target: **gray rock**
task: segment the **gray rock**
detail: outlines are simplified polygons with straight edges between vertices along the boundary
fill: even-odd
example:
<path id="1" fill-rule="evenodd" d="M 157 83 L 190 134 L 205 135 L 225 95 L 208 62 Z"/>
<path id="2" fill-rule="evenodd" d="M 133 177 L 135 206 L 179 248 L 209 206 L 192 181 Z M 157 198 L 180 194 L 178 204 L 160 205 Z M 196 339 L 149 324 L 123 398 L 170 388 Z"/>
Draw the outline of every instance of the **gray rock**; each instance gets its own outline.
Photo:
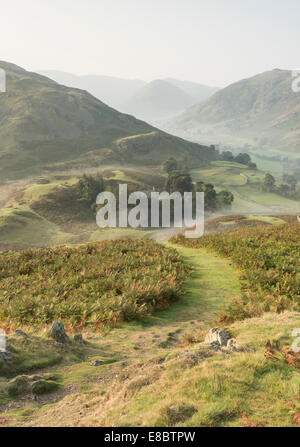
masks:
<path id="1" fill-rule="evenodd" d="M 229 350 L 236 351 L 238 350 L 238 343 L 236 339 L 234 338 L 230 338 L 232 339 L 229 339 L 227 343 L 227 347 Z"/>
<path id="2" fill-rule="evenodd" d="M 52 326 L 51 331 L 51 335 L 53 339 L 59 343 L 66 343 L 68 339 L 68 337 L 66 333 L 65 334 L 64 324 L 61 322 L 55 321 Z"/>
<path id="3" fill-rule="evenodd" d="M 220 329 L 212 328 L 206 336 L 205 339 L 205 343 L 211 344 L 216 342 L 221 346 L 227 346 L 227 343 L 230 338 L 230 334 L 225 330 L 224 329 Z"/>
<path id="4" fill-rule="evenodd" d="M 95 360 L 89 363 L 91 364 L 89 365 L 94 366 L 100 366 L 104 364 L 105 363 L 101 360 Z"/>
<path id="5" fill-rule="evenodd" d="M 210 343 L 210 347 L 215 350 L 218 351 L 222 350 L 221 349 L 221 346 L 219 342 L 218 341 L 214 341 Z"/>

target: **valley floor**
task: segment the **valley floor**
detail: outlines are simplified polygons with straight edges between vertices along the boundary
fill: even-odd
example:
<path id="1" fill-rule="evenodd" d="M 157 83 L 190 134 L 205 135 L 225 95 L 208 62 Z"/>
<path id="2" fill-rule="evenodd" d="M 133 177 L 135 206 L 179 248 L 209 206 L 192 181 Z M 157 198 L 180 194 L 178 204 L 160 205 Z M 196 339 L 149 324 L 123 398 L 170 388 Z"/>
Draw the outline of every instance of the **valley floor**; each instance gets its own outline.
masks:
<path id="1" fill-rule="evenodd" d="M 76 349 L 74 342 L 60 352 L 62 359 L 60 364 L 31 372 L 42 374 L 49 373 L 55 376 L 60 385 L 61 389 L 52 394 L 36 397 L 34 401 L 32 395 L 26 395 L 19 398 L 9 398 L 3 392 L 0 401 L 0 425 L 5 426 L 227 426 L 291 426 L 299 424 L 299 393 L 300 381 L 299 372 L 282 361 L 275 362 L 264 357 L 265 344 L 269 338 L 292 341 L 291 334 L 293 329 L 300 326 L 299 314 L 286 312 L 280 315 L 266 314 L 262 317 L 236 323 L 228 329 L 240 344 L 239 352 L 217 352 L 201 343 L 213 321 L 217 310 L 224 304 L 242 292 L 238 273 L 228 261 L 202 249 L 192 249 L 175 246 L 194 270 L 187 283 L 185 295 L 167 311 L 161 311 L 141 322 L 126 324 L 103 335 L 82 333 L 87 343 Z M 30 335 L 26 343 L 21 344 L 24 350 L 35 349 L 36 337 Z M 8 380 L 0 378 L 0 390 L 4 391 Z M 104 362 L 99 366 L 90 366 L 93 359 Z"/>

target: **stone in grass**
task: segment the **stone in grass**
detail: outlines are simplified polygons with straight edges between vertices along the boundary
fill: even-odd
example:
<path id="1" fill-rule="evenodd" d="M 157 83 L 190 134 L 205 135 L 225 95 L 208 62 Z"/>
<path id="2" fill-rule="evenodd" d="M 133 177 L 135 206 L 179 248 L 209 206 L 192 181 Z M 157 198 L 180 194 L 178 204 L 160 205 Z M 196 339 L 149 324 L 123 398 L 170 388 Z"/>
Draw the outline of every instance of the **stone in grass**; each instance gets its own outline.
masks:
<path id="1" fill-rule="evenodd" d="M 220 341 L 214 341 L 210 343 L 210 347 L 215 350 L 217 351 L 221 351 L 221 346 L 219 342 Z"/>
<path id="2" fill-rule="evenodd" d="M 238 343 L 236 339 L 234 338 L 232 338 L 228 340 L 227 345 L 227 349 L 231 350 L 232 351 L 238 351 Z"/>
<path id="3" fill-rule="evenodd" d="M 65 334 L 64 324 L 61 322 L 55 321 L 52 326 L 51 331 L 51 335 L 54 340 L 59 343 L 66 343 L 68 339 L 68 337 L 66 333 Z"/>
<path id="4" fill-rule="evenodd" d="M 227 346 L 227 341 L 231 338 L 229 333 L 225 330 L 224 329 L 220 329 L 212 328 L 208 333 L 205 338 L 205 343 L 212 344 L 210 345 L 214 344 L 215 345 L 211 347 L 214 347 L 218 345 L 221 346 Z"/>
<path id="5" fill-rule="evenodd" d="M 58 383 L 51 380 L 45 380 L 41 379 L 41 380 L 34 381 L 31 385 L 31 389 L 32 393 L 37 395 L 46 394 L 54 392 L 58 390 L 60 386 Z"/>
<path id="6" fill-rule="evenodd" d="M 104 361 L 100 360 L 95 360 L 89 363 L 91 364 L 89 365 L 94 366 L 100 366 L 104 364 Z"/>

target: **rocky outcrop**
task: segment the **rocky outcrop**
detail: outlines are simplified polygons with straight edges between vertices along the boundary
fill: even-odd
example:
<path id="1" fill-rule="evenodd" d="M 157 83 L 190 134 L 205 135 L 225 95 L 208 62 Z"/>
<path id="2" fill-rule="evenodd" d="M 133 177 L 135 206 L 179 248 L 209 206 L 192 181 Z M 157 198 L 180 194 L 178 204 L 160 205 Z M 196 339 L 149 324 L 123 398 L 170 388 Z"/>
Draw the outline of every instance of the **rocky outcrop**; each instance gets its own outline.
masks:
<path id="1" fill-rule="evenodd" d="M 229 332 L 224 329 L 220 329 L 212 328 L 208 333 L 205 338 L 204 344 L 209 344 L 212 348 L 216 350 L 220 350 L 223 348 L 229 351 L 237 351 L 238 349 L 238 343 L 236 339 L 231 337 L 229 333 Z"/>
<path id="2" fill-rule="evenodd" d="M 59 343 L 65 343 L 68 341 L 68 337 L 66 333 L 65 334 L 64 324 L 61 322 L 55 321 L 52 326 L 51 331 L 51 335 L 54 340 Z"/>

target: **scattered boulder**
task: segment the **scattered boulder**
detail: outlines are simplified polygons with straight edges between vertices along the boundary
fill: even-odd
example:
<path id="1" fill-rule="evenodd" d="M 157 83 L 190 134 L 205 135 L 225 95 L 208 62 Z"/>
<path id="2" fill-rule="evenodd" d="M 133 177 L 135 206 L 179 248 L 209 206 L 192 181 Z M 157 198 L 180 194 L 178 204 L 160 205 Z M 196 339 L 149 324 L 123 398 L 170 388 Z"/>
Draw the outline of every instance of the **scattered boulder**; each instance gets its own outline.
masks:
<path id="1" fill-rule="evenodd" d="M 104 361 L 100 360 L 95 360 L 89 363 L 91 364 L 89 365 L 94 366 L 100 366 L 104 364 Z"/>
<path id="2" fill-rule="evenodd" d="M 205 338 L 204 344 L 208 345 L 213 349 L 217 351 L 229 352 L 238 351 L 238 343 L 236 339 L 231 337 L 229 333 L 229 332 L 224 329 L 220 329 L 212 328 L 208 333 Z"/>
<path id="3" fill-rule="evenodd" d="M 232 338 L 228 340 L 227 344 L 227 348 L 232 351 L 237 351 L 238 349 L 238 343 L 236 339 L 234 338 Z"/>
<path id="4" fill-rule="evenodd" d="M 51 331 L 51 335 L 54 340 L 59 343 L 63 343 L 63 344 L 67 342 L 68 338 L 67 334 L 65 333 L 64 324 L 61 322 L 55 321 L 52 326 Z"/>
<path id="5" fill-rule="evenodd" d="M 217 343 L 220 347 L 223 346 L 227 346 L 227 341 L 231 338 L 229 332 L 224 329 L 220 329 L 212 328 L 206 336 L 205 339 L 205 343 L 217 346 Z"/>
<path id="6" fill-rule="evenodd" d="M 84 343 L 83 337 L 82 334 L 77 334 L 75 335 L 74 336 L 74 341 L 80 343 Z"/>
<path id="7" fill-rule="evenodd" d="M 210 347 L 215 350 L 217 351 L 221 351 L 221 346 L 219 342 L 220 341 L 214 341 L 210 343 Z"/>

